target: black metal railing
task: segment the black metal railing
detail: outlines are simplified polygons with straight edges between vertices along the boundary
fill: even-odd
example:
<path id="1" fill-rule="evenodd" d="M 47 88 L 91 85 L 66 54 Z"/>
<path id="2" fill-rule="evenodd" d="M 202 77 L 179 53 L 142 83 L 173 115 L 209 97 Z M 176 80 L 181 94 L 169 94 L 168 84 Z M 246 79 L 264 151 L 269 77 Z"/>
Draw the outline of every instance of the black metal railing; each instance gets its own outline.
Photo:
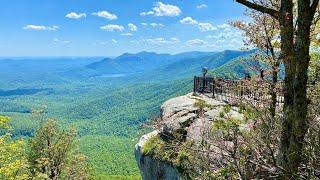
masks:
<path id="1" fill-rule="evenodd" d="M 207 78 L 199 77 L 194 77 L 194 92 L 197 93 L 208 94 L 218 100 L 227 102 L 231 104 L 235 104 L 242 101 L 246 100 L 255 105 L 264 106 L 269 105 L 272 100 L 271 91 L 272 87 L 274 90 L 276 93 L 277 106 L 283 103 L 283 81 L 279 81 L 274 88 L 272 86 L 271 82 L 266 80 L 253 80 L 246 78 L 237 80 L 223 79 L 215 79 L 211 77 L 205 77 Z"/>
<path id="2" fill-rule="evenodd" d="M 214 92 L 214 78 L 210 77 L 196 77 L 195 75 L 194 80 L 194 92 L 205 93 L 210 93 Z"/>

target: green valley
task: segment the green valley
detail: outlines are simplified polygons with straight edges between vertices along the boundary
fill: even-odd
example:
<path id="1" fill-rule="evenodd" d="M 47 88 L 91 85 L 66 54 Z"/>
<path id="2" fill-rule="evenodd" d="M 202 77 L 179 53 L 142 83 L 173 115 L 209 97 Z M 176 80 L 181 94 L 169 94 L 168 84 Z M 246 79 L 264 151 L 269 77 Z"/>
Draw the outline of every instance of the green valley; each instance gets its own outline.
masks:
<path id="1" fill-rule="evenodd" d="M 1 82 L 0 91 L 0 114 L 13 118 L 13 134 L 15 138 L 25 138 L 32 137 L 39 124 L 39 117 L 32 115 L 32 111 L 43 111 L 45 118 L 53 118 L 64 128 L 72 126 L 77 129 L 79 147 L 81 152 L 86 155 L 94 178 L 99 179 L 139 179 L 140 175 L 134 158 L 133 147 L 140 136 L 148 129 L 141 129 L 140 126 L 158 116 L 160 105 L 168 99 L 192 91 L 192 77 L 201 73 L 202 67 L 217 68 L 231 61 L 235 58 L 249 54 L 252 52 L 227 51 L 223 52 L 207 53 L 194 52 L 186 54 L 170 55 L 165 55 L 145 52 L 124 57 L 113 59 L 110 65 L 107 59 L 98 58 L 64 59 L 27 60 L 19 59 L 4 59 L 0 62 L 6 66 L 1 66 L 0 78 Z M 129 66 L 133 63 L 137 66 L 143 62 L 143 69 L 134 70 Z M 117 66 L 119 71 L 115 71 L 107 75 L 111 64 Z M 156 61 L 149 67 L 147 61 Z"/>

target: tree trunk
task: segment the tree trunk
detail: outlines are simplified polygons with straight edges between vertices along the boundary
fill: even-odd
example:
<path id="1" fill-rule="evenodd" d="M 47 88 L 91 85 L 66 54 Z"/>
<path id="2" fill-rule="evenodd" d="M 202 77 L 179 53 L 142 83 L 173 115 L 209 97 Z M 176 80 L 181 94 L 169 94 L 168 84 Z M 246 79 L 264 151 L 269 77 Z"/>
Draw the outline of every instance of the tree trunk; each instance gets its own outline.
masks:
<path id="1" fill-rule="evenodd" d="M 284 117 L 282 127 L 281 147 L 280 152 L 281 160 L 280 164 L 285 170 L 285 177 L 290 178 L 296 176 L 300 164 L 302 160 L 302 153 L 304 138 L 308 128 L 307 117 L 308 100 L 307 99 L 307 74 L 310 58 L 309 54 L 310 40 L 310 27 L 311 23 L 308 10 L 310 1 L 306 0 L 302 1 L 298 1 L 298 20 L 297 18 L 298 27 L 295 42 L 293 44 L 293 38 L 291 38 L 294 29 L 292 25 L 293 20 L 289 12 L 292 12 L 292 6 L 288 5 L 281 10 L 282 16 L 282 20 L 280 17 L 281 29 L 282 45 L 283 57 L 285 65 L 286 74 L 285 79 L 285 88 Z"/>
<path id="2" fill-rule="evenodd" d="M 309 53 L 310 43 L 310 28 L 313 17 L 318 6 L 319 0 L 313 0 L 311 4 L 311 0 L 297 0 L 297 31 L 295 32 L 295 28 L 293 25 L 293 0 L 281 0 L 279 11 L 247 0 L 235 0 L 238 2 L 248 7 L 270 15 L 279 20 L 280 25 L 281 47 L 281 56 L 284 62 L 285 68 L 284 102 L 281 141 L 280 143 L 279 162 L 280 166 L 284 169 L 283 179 L 291 179 L 296 177 L 302 158 L 302 152 L 304 137 L 308 129 L 307 115 L 308 111 L 307 86 L 308 76 L 307 76 L 310 57 Z"/>
<path id="3" fill-rule="evenodd" d="M 293 127 L 296 121 L 295 117 L 294 94 L 295 68 L 295 64 L 296 60 L 294 48 L 294 39 L 293 16 L 293 4 L 291 0 L 281 0 L 281 6 L 279 19 L 281 31 L 281 55 L 283 59 L 285 67 L 285 73 L 284 96 L 284 105 L 283 114 L 282 129 L 280 151 L 280 165 L 287 171 L 288 175 L 293 174 L 297 171 L 296 165 L 297 159 L 297 153 L 296 141 L 294 137 Z"/>
<path id="4" fill-rule="evenodd" d="M 272 117 L 274 118 L 276 114 L 277 97 L 277 93 L 275 87 L 276 89 L 276 85 L 278 81 L 278 73 L 274 65 L 272 75 L 271 92 L 271 99 L 270 112 Z M 276 66 L 279 67 L 279 66 L 280 65 Z"/>

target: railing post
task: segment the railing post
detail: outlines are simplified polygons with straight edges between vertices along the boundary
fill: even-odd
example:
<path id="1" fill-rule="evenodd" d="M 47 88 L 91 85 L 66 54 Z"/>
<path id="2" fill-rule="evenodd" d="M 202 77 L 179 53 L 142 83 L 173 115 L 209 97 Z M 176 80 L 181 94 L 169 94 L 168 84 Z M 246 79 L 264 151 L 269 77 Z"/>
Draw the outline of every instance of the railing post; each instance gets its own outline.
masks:
<path id="1" fill-rule="evenodd" d="M 193 92 L 196 93 L 196 76 L 194 76 L 194 85 Z"/>
<path id="2" fill-rule="evenodd" d="M 212 82 L 212 86 L 213 98 L 215 98 L 215 79 L 213 78 Z"/>
<path id="3" fill-rule="evenodd" d="M 205 89 L 206 78 L 204 74 L 202 84 L 202 93 L 204 93 Z"/>

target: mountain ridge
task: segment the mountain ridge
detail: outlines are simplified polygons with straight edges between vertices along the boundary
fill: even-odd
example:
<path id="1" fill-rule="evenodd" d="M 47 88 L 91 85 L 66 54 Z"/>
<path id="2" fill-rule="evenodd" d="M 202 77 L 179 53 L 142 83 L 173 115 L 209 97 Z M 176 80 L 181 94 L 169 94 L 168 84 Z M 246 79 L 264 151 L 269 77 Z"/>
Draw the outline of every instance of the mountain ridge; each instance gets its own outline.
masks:
<path id="1" fill-rule="evenodd" d="M 252 51 L 244 51 L 227 50 L 219 52 L 205 52 L 195 51 L 185 52 L 173 55 L 169 54 L 163 54 L 152 52 L 148 52 L 144 51 L 134 54 L 129 53 L 125 53 L 117 57 L 113 58 L 106 58 L 100 61 L 89 64 L 85 67 L 98 73 L 107 74 L 147 72 L 157 71 L 166 72 L 170 72 L 175 71 L 179 73 L 187 69 L 193 69 L 195 69 L 186 74 L 194 73 L 203 67 L 207 67 L 213 69 L 218 67 L 224 64 L 237 57 L 246 55 L 252 53 Z"/>

